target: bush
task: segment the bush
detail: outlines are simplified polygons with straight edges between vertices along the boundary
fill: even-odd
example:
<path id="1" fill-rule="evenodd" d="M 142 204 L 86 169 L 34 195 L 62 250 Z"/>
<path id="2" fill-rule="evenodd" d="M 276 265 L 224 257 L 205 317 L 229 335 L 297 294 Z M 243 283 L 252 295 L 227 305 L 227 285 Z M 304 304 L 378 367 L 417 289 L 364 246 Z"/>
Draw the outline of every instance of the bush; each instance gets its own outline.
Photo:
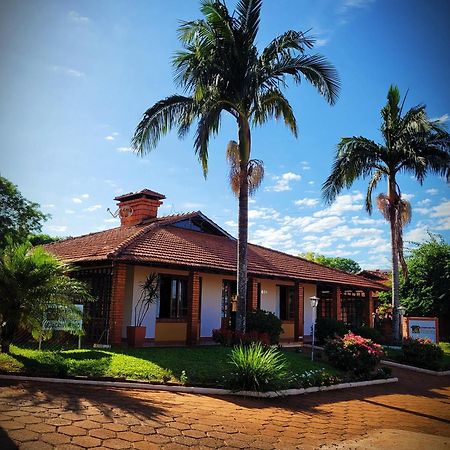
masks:
<path id="1" fill-rule="evenodd" d="M 323 342 L 327 339 L 333 338 L 337 336 L 343 336 L 348 332 L 348 328 L 344 322 L 337 320 L 333 318 L 319 318 L 316 322 L 316 337 L 319 342 Z"/>
<path id="2" fill-rule="evenodd" d="M 213 341 L 223 346 L 227 346 L 229 347 L 242 344 L 243 345 L 248 345 L 254 342 L 260 342 L 264 345 L 270 345 L 270 339 L 268 333 L 260 333 L 256 331 L 253 331 L 245 333 L 237 332 L 232 330 L 224 329 L 213 329 L 212 332 Z"/>
<path id="3" fill-rule="evenodd" d="M 333 339 L 326 342 L 324 350 L 331 364 L 338 369 L 350 372 L 357 378 L 361 378 L 369 376 L 374 370 L 380 362 L 381 358 L 384 354 L 379 344 L 373 343 L 370 339 L 366 339 L 353 333 L 349 333 L 344 336 Z"/>
<path id="4" fill-rule="evenodd" d="M 287 369 L 288 365 L 286 360 L 280 351 L 274 348 L 270 348 L 265 347 L 259 342 L 254 342 L 247 346 L 239 345 L 233 349 L 230 356 L 230 361 L 233 366 L 233 369 L 228 381 L 230 388 L 234 390 L 243 390 L 264 392 L 265 391 L 285 389 L 288 386 L 289 378 Z"/>
<path id="5" fill-rule="evenodd" d="M 384 343 L 384 338 L 382 334 L 379 330 L 370 327 L 366 325 L 364 325 L 354 330 L 353 329 L 354 334 L 364 337 L 364 338 L 372 340 L 372 341 L 380 344 Z"/>
<path id="6" fill-rule="evenodd" d="M 303 372 L 294 376 L 292 382 L 295 388 L 304 388 L 320 386 L 328 386 L 341 383 L 342 379 L 337 376 L 325 371 L 324 369 L 317 369 Z"/>
<path id="7" fill-rule="evenodd" d="M 257 310 L 248 313 L 246 319 L 246 326 L 247 332 L 255 331 L 259 333 L 266 334 L 269 336 L 271 344 L 278 344 L 282 330 L 282 322 L 276 315 L 271 312 L 262 310 Z"/>
<path id="8" fill-rule="evenodd" d="M 402 345 L 403 357 L 404 361 L 421 367 L 433 369 L 438 368 L 438 361 L 442 359 L 444 355 L 444 352 L 438 344 L 434 344 L 430 339 L 413 339 L 411 338 L 404 341 Z"/>

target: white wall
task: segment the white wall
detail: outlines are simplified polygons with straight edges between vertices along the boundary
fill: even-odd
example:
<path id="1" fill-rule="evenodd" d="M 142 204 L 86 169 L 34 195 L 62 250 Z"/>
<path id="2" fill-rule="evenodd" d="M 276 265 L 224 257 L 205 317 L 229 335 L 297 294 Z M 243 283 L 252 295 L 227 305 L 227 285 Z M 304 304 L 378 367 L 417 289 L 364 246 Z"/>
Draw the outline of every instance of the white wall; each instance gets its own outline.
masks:
<path id="1" fill-rule="evenodd" d="M 310 302 L 310 297 L 315 296 L 316 294 L 316 285 L 310 284 L 303 284 L 304 288 L 304 336 L 312 336 L 311 326 L 312 328 L 312 310 Z"/>
<path id="2" fill-rule="evenodd" d="M 199 274 L 202 278 L 202 293 L 201 318 L 200 337 L 212 337 L 212 330 L 221 327 L 221 313 L 222 291 L 222 281 L 224 278 L 231 279 L 221 275 L 203 274 Z"/>

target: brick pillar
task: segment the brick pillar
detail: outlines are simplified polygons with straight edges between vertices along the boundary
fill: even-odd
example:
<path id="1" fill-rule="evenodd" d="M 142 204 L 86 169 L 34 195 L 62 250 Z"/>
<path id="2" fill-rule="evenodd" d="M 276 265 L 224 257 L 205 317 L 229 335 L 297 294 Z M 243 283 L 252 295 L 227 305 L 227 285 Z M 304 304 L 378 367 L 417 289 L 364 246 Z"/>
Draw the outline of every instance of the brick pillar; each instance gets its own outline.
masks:
<path id="1" fill-rule="evenodd" d="M 335 304 L 334 308 L 335 314 L 336 319 L 340 321 L 342 320 L 342 313 L 341 294 L 341 288 L 339 287 L 337 287 L 335 291 Z"/>
<path id="2" fill-rule="evenodd" d="M 368 293 L 368 303 L 367 307 L 368 311 L 368 318 L 367 323 L 372 329 L 374 326 L 374 320 L 373 315 L 375 308 L 374 309 L 374 304 L 373 291 L 369 290 Z"/>
<path id="3" fill-rule="evenodd" d="M 199 338 L 199 324 L 200 302 L 200 283 L 199 276 L 198 272 L 189 271 L 188 288 L 188 306 L 187 329 L 187 336 L 186 341 L 188 345 L 197 345 Z"/>
<path id="4" fill-rule="evenodd" d="M 299 342 L 299 336 L 303 336 L 304 332 L 304 287 L 300 285 L 300 283 L 296 281 L 294 289 L 294 314 L 295 312 L 294 321 L 294 340 Z"/>
<path id="5" fill-rule="evenodd" d="M 247 305 L 248 311 L 256 311 L 257 309 L 258 291 L 258 284 L 254 277 L 250 277 L 248 282 L 247 297 Z"/>
<path id="6" fill-rule="evenodd" d="M 111 297 L 111 304 L 109 316 L 109 342 L 113 345 L 120 345 L 122 341 L 123 311 L 124 307 L 125 295 L 126 273 L 126 264 L 122 263 L 118 263 L 113 266 L 112 290 Z"/>

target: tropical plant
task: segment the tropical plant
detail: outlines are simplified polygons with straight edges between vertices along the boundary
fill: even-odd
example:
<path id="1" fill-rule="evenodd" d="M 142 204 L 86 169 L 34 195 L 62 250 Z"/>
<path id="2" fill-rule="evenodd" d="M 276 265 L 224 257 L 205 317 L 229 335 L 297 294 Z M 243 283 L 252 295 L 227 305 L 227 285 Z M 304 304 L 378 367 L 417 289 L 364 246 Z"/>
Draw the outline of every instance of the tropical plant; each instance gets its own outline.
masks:
<path id="1" fill-rule="evenodd" d="M 0 252 L 0 342 L 2 352 L 8 353 L 12 338 L 19 327 L 32 331 L 40 329 L 46 313 L 51 310 L 53 320 L 59 320 L 72 319 L 79 316 L 79 312 L 73 304 L 74 301 L 78 302 L 91 300 L 85 284 L 67 275 L 72 269 L 44 251 L 42 247 L 32 247 L 30 243 L 16 244 L 10 243 Z"/>
<path id="2" fill-rule="evenodd" d="M 259 333 L 267 334 L 270 338 L 270 344 L 279 344 L 280 335 L 283 331 L 281 319 L 271 312 L 262 310 L 250 311 L 252 312 L 247 313 L 247 332 L 255 331 Z"/>
<path id="3" fill-rule="evenodd" d="M 267 348 L 263 346 L 259 341 L 246 346 L 240 345 L 231 350 L 230 361 L 233 367 L 229 382 L 231 389 L 235 390 L 252 391 L 261 391 L 278 390 L 287 387 L 289 381 L 287 361 L 279 350 L 271 347 Z"/>
<path id="4" fill-rule="evenodd" d="M 197 124 L 194 142 L 195 151 L 202 165 L 205 177 L 208 170 L 208 155 L 210 139 L 219 133 L 223 114 L 228 113 L 236 120 L 238 136 L 228 147 L 233 149 L 233 165 L 236 169 L 231 182 L 240 185 L 234 188 L 239 200 L 237 258 L 238 305 L 237 309 L 236 330 L 245 331 L 247 275 L 248 199 L 255 173 L 261 174 L 261 165 L 251 158 L 251 128 L 262 125 L 272 118 L 282 118 L 292 133 L 297 137 L 297 124 L 291 105 L 283 93 L 289 76 L 298 84 L 304 78 L 317 88 L 330 104 L 335 104 L 340 84 L 335 69 L 324 57 L 318 54 L 308 55 L 306 51 L 313 47 L 314 39 L 302 32 L 288 31 L 275 38 L 260 53 L 255 42 L 259 29 L 262 0 L 239 0 L 234 13 L 230 14 L 224 0 L 202 0 L 200 10 L 203 15 L 202 19 L 182 23 L 179 29 L 179 38 L 183 47 L 174 57 L 175 81 L 185 91 L 185 95 L 173 95 L 157 102 L 145 112 L 135 131 L 131 145 L 137 153 L 142 155 L 155 148 L 161 137 L 176 127 L 180 138 L 187 135 L 193 123 Z"/>
<path id="5" fill-rule="evenodd" d="M 154 304 L 158 298 L 160 285 L 159 280 L 159 275 L 156 273 L 150 273 L 145 280 L 141 285 L 141 293 L 138 301 L 135 306 L 134 322 L 135 326 L 139 327 L 143 325 L 142 324 L 152 304 Z"/>
<path id="6" fill-rule="evenodd" d="M 355 180 L 370 177 L 365 204 L 367 212 L 372 214 L 372 195 L 381 179 L 387 179 L 387 194 L 378 194 L 377 205 L 383 215 L 390 222 L 392 269 L 393 339 L 397 341 L 399 337 L 399 261 L 406 276 L 407 269 L 403 254 L 402 229 L 411 220 L 411 207 L 408 201 L 402 197 L 396 176 L 402 173 L 411 174 L 421 185 L 427 174 L 433 173 L 444 176 L 450 181 L 450 136 L 446 131 L 442 121 L 428 118 L 425 105 L 417 105 L 403 114 L 405 98 L 401 101 L 399 89 L 395 86 L 391 86 L 388 92 L 386 105 L 381 110 L 382 123 L 381 130 L 384 143 L 379 144 L 365 137 L 343 137 L 338 145 L 331 173 L 323 185 L 322 189 L 325 200 L 330 204 L 343 189 L 351 187 Z"/>

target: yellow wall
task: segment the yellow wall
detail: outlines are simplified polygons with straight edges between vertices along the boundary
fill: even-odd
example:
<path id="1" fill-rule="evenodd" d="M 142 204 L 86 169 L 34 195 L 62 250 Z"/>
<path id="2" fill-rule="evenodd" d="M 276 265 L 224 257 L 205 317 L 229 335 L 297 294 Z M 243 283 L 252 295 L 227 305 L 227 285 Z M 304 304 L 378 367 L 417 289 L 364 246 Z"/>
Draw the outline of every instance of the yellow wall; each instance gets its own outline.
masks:
<path id="1" fill-rule="evenodd" d="M 187 322 L 157 322 L 155 332 L 155 341 L 160 342 L 186 342 L 187 326 Z"/>
<path id="2" fill-rule="evenodd" d="M 283 331 L 280 336 L 280 339 L 293 339 L 294 337 L 294 323 L 292 322 L 283 322 L 282 325 Z"/>

